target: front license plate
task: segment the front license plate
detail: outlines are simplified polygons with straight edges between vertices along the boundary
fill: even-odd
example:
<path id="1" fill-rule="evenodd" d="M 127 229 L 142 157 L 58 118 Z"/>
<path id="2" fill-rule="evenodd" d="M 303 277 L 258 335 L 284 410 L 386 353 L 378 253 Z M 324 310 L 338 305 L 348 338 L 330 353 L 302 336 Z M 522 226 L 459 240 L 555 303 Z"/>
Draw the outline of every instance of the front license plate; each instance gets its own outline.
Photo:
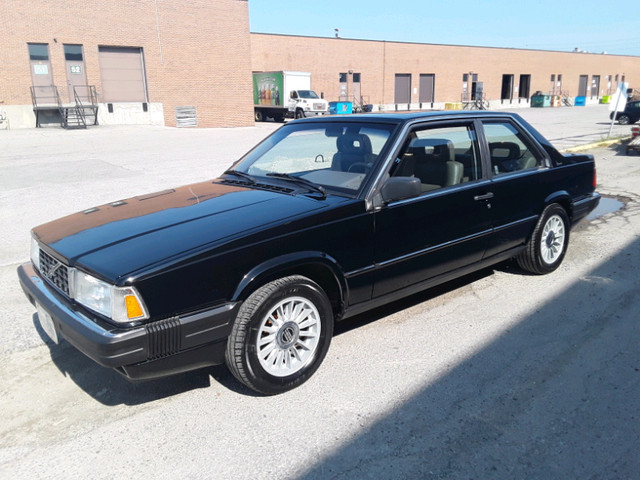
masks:
<path id="1" fill-rule="evenodd" d="M 36 307 L 40 323 L 43 329 L 55 344 L 58 344 L 58 338 L 51 315 L 41 306 L 36 303 Z"/>

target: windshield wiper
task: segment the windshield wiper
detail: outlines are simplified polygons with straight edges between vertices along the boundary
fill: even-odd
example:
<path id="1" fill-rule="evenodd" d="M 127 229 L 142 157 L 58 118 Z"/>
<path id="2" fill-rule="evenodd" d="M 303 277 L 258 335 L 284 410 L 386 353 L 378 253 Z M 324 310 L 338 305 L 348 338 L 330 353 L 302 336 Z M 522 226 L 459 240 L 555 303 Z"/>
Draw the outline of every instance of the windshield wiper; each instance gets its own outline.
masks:
<path id="1" fill-rule="evenodd" d="M 246 180 L 251 184 L 254 185 L 257 183 L 255 179 L 249 174 L 241 171 L 231 169 L 224 172 L 225 175 L 232 175 L 240 177 Z"/>
<path id="2" fill-rule="evenodd" d="M 322 198 L 326 198 L 326 193 L 325 188 L 307 179 L 300 177 L 284 173 L 266 173 L 267 176 L 291 181 L 296 183 L 301 184 L 313 191 L 321 194 Z"/>

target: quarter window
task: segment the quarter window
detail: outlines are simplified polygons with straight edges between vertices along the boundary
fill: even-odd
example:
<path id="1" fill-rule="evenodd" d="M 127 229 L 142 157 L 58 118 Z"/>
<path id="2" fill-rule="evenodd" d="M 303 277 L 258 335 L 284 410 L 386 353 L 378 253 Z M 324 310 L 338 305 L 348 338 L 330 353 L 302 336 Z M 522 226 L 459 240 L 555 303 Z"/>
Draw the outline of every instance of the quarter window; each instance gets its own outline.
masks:
<path id="1" fill-rule="evenodd" d="M 490 155 L 492 172 L 494 176 L 518 171 L 537 168 L 544 165 L 544 159 L 537 152 L 526 137 L 513 125 L 508 122 L 484 122 L 485 135 L 487 139 Z"/>
<path id="2" fill-rule="evenodd" d="M 391 176 L 406 176 L 420 178 L 423 193 L 476 180 L 481 177 L 480 157 L 478 151 L 477 138 L 471 124 L 417 129 L 410 133 L 400 154 L 393 165 Z"/>

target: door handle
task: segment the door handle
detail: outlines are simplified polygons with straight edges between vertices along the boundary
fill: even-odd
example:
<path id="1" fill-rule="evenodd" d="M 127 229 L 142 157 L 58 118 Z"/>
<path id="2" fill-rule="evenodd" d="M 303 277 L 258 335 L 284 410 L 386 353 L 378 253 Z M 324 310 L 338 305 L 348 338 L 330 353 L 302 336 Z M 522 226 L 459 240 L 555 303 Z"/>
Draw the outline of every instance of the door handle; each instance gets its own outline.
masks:
<path id="1" fill-rule="evenodd" d="M 489 193 L 474 196 L 474 200 L 477 201 L 486 200 L 490 199 L 494 197 L 494 194 L 491 192 L 487 192 Z"/>

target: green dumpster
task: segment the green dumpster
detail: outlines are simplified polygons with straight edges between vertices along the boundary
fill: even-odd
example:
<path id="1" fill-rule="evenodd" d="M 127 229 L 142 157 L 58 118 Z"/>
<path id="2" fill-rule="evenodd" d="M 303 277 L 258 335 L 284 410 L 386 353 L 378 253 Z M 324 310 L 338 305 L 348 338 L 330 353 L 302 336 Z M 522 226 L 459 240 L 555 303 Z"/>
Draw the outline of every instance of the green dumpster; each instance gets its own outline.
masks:
<path id="1" fill-rule="evenodd" d="M 547 95 L 540 93 L 535 93 L 531 98 L 531 107 L 550 107 L 551 105 L 551 95 Z"/>

